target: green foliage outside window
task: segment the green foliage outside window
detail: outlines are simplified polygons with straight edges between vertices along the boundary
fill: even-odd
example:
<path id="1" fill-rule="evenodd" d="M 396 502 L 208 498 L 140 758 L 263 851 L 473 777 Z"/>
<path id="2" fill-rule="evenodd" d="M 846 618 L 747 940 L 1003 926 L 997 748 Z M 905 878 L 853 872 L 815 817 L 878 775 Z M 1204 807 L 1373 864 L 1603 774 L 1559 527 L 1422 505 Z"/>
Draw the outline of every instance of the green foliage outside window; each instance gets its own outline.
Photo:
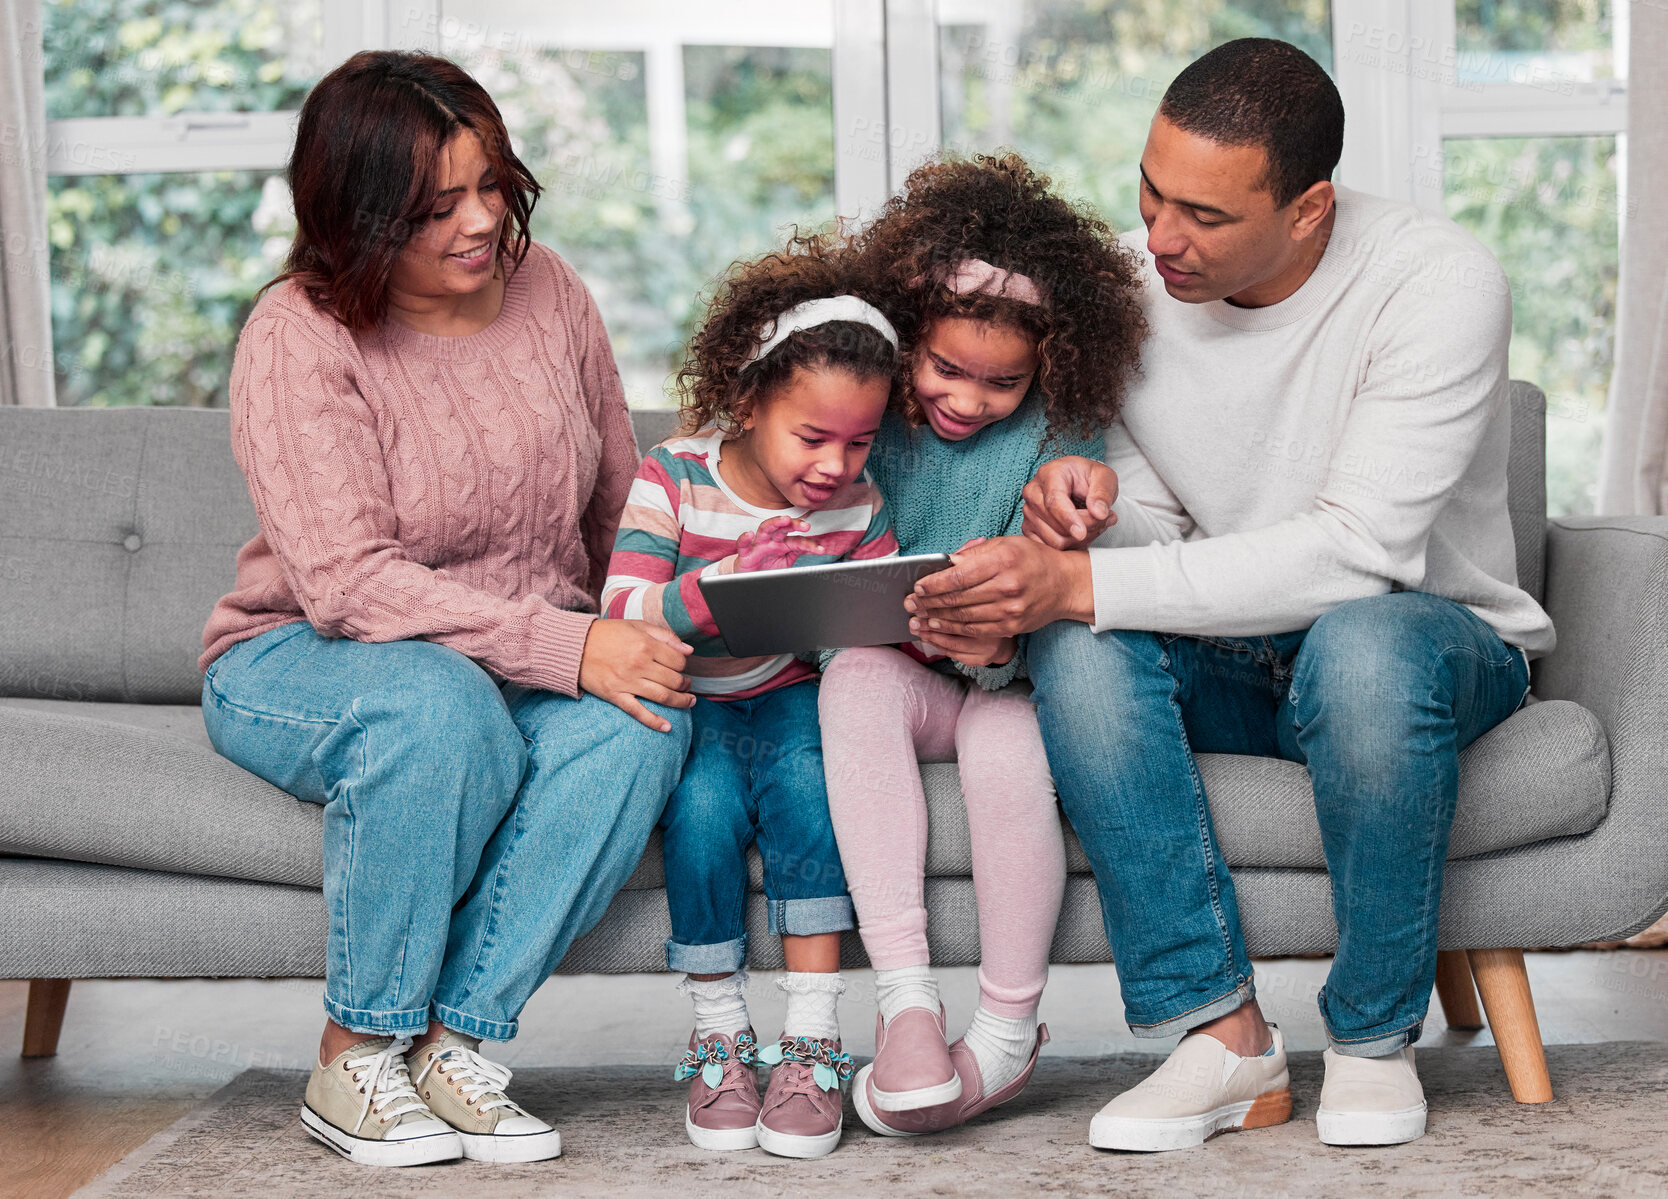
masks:
<path id="1" fill-rule="evenodd" d="M 256 172 L 229 172 L 54 177 L 49 183 L 48 213 L 58 403 L 99 405 L 224 403 L 232 351 L 256 290 L 274 271 L 273 247 L 262 244 L 282 229 Z M 271 111 L 297 107 L 318 74 L 318 4 L 255 0 L 47 0 L 44 6 L 47 111 L 51 117 L 165 115 L 188 111 Z"/>
<path id="2" fill-rule="evenodd" d="M 599 300 L 634 404 L 664 404 L 663 385 L 700 310 L 699 296 L 731 261 L 772 247 L 790 226 L 823 227 L 833 218 L 832 101 L 828 50 L 690 47 L 684 49 L 688 166 L 657 175 L 650 157 L 643 54 L 520 50 L 512 55 L 452 50 L 498 100 L 519 149 L 548 190 L 535 213 L 535 234 L 574 263 Z M 230 172 L 62 177 L 50 180 L 49 220 L 59 403 L 222 405 L 235 341 L 258 288 L 275 273 L 294 223 L 280 178 L 270 173 Z M 1014 145 L 1122 229 L 1136 226 L 1135 172 L 1149 119 L 1168 80 L 1197 52 L 1233 36 L 1283 36 L 1330 63 L 1325 0 L 1207 0 L 1178 7 L 1172 0 L 1053 0 L 1027 5 L 1027 25 L 1006 43 L 973 26 L 941 31 L 946 141 L 965 150 Z M 1588 511 L 1613 337 L 1617 265 L 1614 138 L 1450 141 L 1442 160 L 1449 212 L 1499 256 L 1514 284 L 1513 374 L 1539 381 L 1551 398 L 1549 486 L 1553 512 Z M 48 113 L 55 117 L 296 108 L 318 73 L 317 6 L 269 0 L 45 0 Z M 1483 30 L 1504 50 L 1533 45 L 1550 28 L 1572 48 L 1590 0 L 1461 0 L 1461 28 Z"/>
<path id="3" fill-rule="evenodd" d="M 1329 7 L 1325 0 L 1197 0 L 1179 6 L 1172 0 L 1041 0 L 1025 5 L 1027 20 L 1015 37 L 1004 39 L 979 26 L 945 27 L 941 33 L 945 141 L 962 150 L 987 150 L 1010 145 L 1048 173 L 1065 193 L 1090 202 L 1117 229 L 1139 227 L 1137 168 L 1150 122 L 1167 85 L 1186 64 L 1212 46 L 1245 36 L 1275 37 L 1295 43 L 1327 67 L 1331 62 Z"/>

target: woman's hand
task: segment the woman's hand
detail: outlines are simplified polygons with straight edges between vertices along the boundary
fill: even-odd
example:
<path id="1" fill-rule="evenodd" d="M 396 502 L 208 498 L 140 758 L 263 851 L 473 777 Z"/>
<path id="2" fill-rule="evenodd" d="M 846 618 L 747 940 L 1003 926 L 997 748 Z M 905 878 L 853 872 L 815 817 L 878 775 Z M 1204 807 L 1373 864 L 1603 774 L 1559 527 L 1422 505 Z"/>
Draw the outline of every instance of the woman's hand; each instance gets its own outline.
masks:
<path id="1" fill-rule="evenodd" d="M 808 537 L 793 535 L 808 533 L 810 525 L 802 519 L 784 516 L 768 519 L 753 532 L 741 535 L 737 542 L 737 571 L 742 572 L 790 567 L 804 554 L 822 554 L 824 550 L 820 542 Z"/>
<path id="2" fill-rule="evenodd" d="M 1074 550 L 1087 547 L 1118 519 L 1112 508 L 1118 493 L 1117 475 L 1104 463 L 1081 457 L 1062 457 L 1044 464 L 1023 490 L 1024 512 L 1022 531 L 1025 536 L 1051 549 Z"/>
<path id="3" fill-rule="evenodd" d="M 579 680 L 582 689 L 619 707 L 645 725 L 660 732 L 670 732 L 671 724 L 639 702 L 645 699 L 668 707 L 689 708 L 696 702 L 683 668 L 692 648 L 667 629 L 643 621 L 600 619 L 591 622 L 582 655 Z"/>

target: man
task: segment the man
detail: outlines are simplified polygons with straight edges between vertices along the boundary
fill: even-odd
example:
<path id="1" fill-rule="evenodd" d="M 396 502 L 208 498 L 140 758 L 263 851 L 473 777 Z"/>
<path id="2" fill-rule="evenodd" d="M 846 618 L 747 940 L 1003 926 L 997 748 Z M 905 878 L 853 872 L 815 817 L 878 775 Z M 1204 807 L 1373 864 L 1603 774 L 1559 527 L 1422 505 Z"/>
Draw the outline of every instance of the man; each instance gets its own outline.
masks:
<path id="1" fill-rule="evenodd" d="M 1221 1129 L 1282 1123 L 1291 1110 L 1282 1041 L 1258 1010 L 1230 875 L 1219 853 L 1194 753 L 1260 754 L 1307 765 L 1333 890 L 1340 945 L 1318 1004 L 1331 1042 L 1316 1123 L 1326 1144 L 1398 1143 L 1423 1135 L 1426 1106 L 1412 1060 L 1435 973 L 1438 911 L 1461 749 L 1517 709 L 1528 690 L 1528 659 L 1553 647 L 1549 618 L 1517 584 L 1507 503 L 1509 289 L 1492 256 L 1449 221 L 1331 184 L 1342 146 L 1343 110 L 1336 88 L 1315 62 L 1285 42 L 1245 38 L 1206 54 L 1175 79 L 1154 119 L 1141 163 L 1150 332 L 1142 376 L 1108 437 L 1106 464 L 1063 458 L 1026 488 L 1027 533 L 962 552 L 911 599 L 917 635 L 1030 633 L 1026 651 L 1056 786 L 1095 872 L 1130 1026 L 1139 1037 L 1186 1035 L 1157 1073 L 1107 1104 L 1090 1127 L 1094 1146 L 1147 1151 L 1196 1145 Z"/>

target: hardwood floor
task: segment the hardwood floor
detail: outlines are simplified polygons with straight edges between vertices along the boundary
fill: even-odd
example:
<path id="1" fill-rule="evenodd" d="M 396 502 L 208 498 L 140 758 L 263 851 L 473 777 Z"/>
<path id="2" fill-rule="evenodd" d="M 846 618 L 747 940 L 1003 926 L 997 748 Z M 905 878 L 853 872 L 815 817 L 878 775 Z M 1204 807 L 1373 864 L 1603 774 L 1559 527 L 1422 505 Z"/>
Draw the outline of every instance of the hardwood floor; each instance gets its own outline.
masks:
<path id="1" fill-rule="evenodd" d="M 309 1065 L 322 1021 L 319 982 L 307 980 L 151 981 L 79 981 L 72 989 L 57 1057 L 25 1060 L 19 1057 L 28 984 L 0 981 L 0 1123 L 7 1135 L 0 1199 L 60 1199 L 91 1180 L 247 1067 L 302 1069 Z M 682 1052 L 689 1024 L 688 1004 L 674 992 L 670 975 L 562 977 L 543 986 L 523 1015 L 524 1035 L 490 1052 L 510 1066 L 672 1063 Z M 1528 954 L 1528 969 L 1542 1033 L 1547 1043 L 1588 1043 L 1613 1040 L 1668 1040 L 1668 950 Z M 1107 966 L 1054 967 L 1042 1010 L 1054 1039 L 1047 1052 L 1070 1057 L 1166 1049 L 1169 1042 L 1136 1041 L 1122 1024 L 1114 972 Z M 1281 959 L 1257 962 L 1259 998 L 1294 1050 L 1320 1049 L 1325 1041 L 1313 999 L 1329 964 L 1325 959 Z M 871 974 L 854 971 L 841 1010 L 848 1051 L 871 1054 L 874 1011 Z M 952 1026 L 970 1015 L 978 991 L 974 968 L 953 968 L 940 972 Z M 758 1026 L 773 1029 L 780 1021 L 782 1000 L 769 975 L 758 974 L 748 998 Z M 1434 1001 L 1422 1045 L 1490 1044 L 1490 1033 L 1448 1030 Z"/>

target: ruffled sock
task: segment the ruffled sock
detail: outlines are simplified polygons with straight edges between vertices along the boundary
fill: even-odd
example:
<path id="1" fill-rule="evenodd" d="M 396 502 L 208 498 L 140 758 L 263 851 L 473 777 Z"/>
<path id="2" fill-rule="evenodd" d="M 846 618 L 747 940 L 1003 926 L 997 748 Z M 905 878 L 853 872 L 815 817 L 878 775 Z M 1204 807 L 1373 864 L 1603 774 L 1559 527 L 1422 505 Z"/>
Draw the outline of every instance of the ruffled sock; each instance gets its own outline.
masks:
<path id="1" fill-rule="evenodd" d="M 745 969 L 716 980 L 700 981 L 686 975 L 677 988 L 691 997 L 694 1006 L 697 1038 L 702 1040 L 715 1034 L 733 1035 L 752 1027 L 744 995 L 749 976 Z"/>
<path id="2" fill-rule="evenodd" d="M 844 978 L 838 973 L 786 972 L 777 979 L 776 986 L 786 994 L 787 1004 L 782 1036 L 838 1041 L 840 1036 L 837 1012 L 838 999 L 845 989 Z"/>

